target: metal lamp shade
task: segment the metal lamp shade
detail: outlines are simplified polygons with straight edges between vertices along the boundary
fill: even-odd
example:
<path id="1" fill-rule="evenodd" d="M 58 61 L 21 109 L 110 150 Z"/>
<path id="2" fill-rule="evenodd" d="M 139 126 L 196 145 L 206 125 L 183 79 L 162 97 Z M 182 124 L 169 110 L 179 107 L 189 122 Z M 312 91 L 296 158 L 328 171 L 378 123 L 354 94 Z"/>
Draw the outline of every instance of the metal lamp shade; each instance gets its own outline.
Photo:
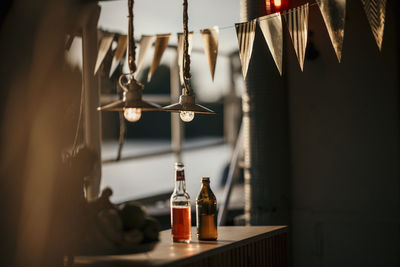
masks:
<path id="1" fill-rule="evenodd" d="M 131 91 L 124 92 L 124 99 L 113 102 L 104 106 L 98 108 L 98 110 L 105 111 L 124 111 L 125 108 L 139 108 L 143 110 L 141 111 L 156 111 L 161 110 L 160 106 L 156 104 L 142 100 L 142 95 L 140 91 L 138 90 L 133 90 L 135 91 L 129 90 Z"/>
<path id="2" fill-rule="evenodd" d="M 126 74 L 126 75 L 121 75 L 119 82 L 124 91 L 122 100 L 119 100 L 98 108 L 98 110 L 105 111 L 123 111 L 127 108 L 139 108 L 143 111 L 156 111 L 161 110 L 160 106 L 156 104 L 142 100 L 142 91 L 144 86 L 140 83 L 133 79 L 133 74 Z M 124 83 L 122 79 L 125 76 L 130 78 L 128 83 Z"/>
<path id="3" fill-rule="evenodd" d="M 171 112 L 175 112 L 188 111 L 200 114 L 215 114 L 215 112 L 201 105 L 195 103 L 195 98 L 194 96 L 186 95 L 181 95 L 179 98 L 179 102 L 174 104 L 172 104 L 162 108 L 164 111 Z"/>
<path id="4" fill-rule="evenodd" d="M 144 111 L 157 111 L 162 109 L 159 105 L 141 100 L 142 101 L 134 101 L 137 103 L 129 103 L 123 100 L 119 100 L 114 102 L 113 102 L 106 105 L 98 108 L 99 111 L 124 111 L 125 108 L 141 108 L 143 112 Z"/>

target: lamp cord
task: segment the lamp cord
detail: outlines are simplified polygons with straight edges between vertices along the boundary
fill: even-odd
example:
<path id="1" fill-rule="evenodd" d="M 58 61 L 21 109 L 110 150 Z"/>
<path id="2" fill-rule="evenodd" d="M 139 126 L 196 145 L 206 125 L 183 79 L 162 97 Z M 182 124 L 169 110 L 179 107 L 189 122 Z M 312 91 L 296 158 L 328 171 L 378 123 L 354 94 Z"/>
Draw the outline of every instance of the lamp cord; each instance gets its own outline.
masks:
<path id="1" fill-rule="evenodd" d="M 133 10 L 134 0 L 128 0 L 128 7 L 129 13 L 128 18 L 129 22 L 128 27 L 128 63 L 130 70 L 132 74 L 136 71 L 135 56 L 135 50 L 136 48 L 134 36 L 134 31 L 133 18 L 134 20 Z"/>
<path id="2" fill-rule="evenodd" d="M 137 68 L 135 62 L 135 55 L 136 57 L 135 50 L 136 48 L 134 36 L 134 27 L 133 23 L 134 17 L 133 12 L 134 0 L 128 0 L 128 56 L 128 63 L 131 74 L 135 73 Z M 126 127 L 123 112 L 119 112 L 119 121 L 120 125 L 119 134 L 119 142 L 117 156 L 116 161 L 119 161 L 121 158 L 122 150 L 125 142 L 126 134 Z M 121 88 L 118 86 L 117 84 L 117 88 Z"/>
<path id="3" fill-rule="evenodd" d="M 118 112 L 119 114 L 119 122 L 120 126 L 119 133 L 119 140 L 117 156 L 116 161 L 120 161 L 122 152 L 122 150 L 124 146 L 126 135 L 126 128 L 124 116 L 123 112 Z"/>
<path id="4" fill-rule="evenodd" d="M 183 23 L 184 43 L 184 58 L 183 63 L 184 67 L 184 71 L 185 89 L 185 93 L 188 95 L 192 94 L 192 92 L 190 92 L 190 87 L 188 84 L 191 77 L 190 70 L 190 56 L 188 50 L 189 50 L 188 31 L 188 4 L 187 0 L 183 0 Z"/>

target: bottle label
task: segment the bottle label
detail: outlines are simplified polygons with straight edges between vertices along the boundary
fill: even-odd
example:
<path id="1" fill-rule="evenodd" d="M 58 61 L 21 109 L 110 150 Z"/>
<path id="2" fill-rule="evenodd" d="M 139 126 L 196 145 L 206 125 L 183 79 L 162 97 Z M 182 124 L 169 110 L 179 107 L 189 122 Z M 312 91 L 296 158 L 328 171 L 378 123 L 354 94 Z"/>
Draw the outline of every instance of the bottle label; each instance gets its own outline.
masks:
<path id="1" fill-rule="evenodd" d="M 183 181 L 185 180 L 184 171 L 176 171 L 176 181 Z"/>

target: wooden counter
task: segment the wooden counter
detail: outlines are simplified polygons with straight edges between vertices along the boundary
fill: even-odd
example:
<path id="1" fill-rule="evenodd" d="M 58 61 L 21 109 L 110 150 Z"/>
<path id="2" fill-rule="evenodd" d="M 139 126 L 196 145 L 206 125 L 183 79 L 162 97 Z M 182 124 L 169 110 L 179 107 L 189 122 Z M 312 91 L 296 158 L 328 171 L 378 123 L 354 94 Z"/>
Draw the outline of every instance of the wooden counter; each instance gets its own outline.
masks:
<path id="1" fill-rule="evenodd" d="M 208 266 L 206 267 L 216 266 L 220 267 L 225 266 L 287 266 L 286 230 L 287 226 L 228 226 L 228 227 L 218 227 L 218 241 L 198 241 L 196 235 L 196 229 L 192 227 L 192 241 L 190 244 L 180 243 L 172 243 L 170 230 L 160 232 L 160 241 L 152 252 L 138 254 L 111 256 L 76 257 L 74 266 Z"/>

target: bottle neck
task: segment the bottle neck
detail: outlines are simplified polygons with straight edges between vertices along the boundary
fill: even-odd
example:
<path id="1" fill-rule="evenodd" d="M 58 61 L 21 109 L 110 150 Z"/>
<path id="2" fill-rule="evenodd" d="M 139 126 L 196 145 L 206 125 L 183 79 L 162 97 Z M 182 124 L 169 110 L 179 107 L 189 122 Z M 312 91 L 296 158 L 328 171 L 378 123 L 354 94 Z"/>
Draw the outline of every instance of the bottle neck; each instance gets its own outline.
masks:
<path id="1" fill-rule="evenodd" d="M 210 183 L 208 182 L 202 182 L 202 184 L 201 189 L 202 189 L 206 190 L 210 188 Z"/>
<path id="2" fill-rule="evenodd" d="M 211 199 L 215 200 L 215 196 L 212 191 L 210 187 L 210 183 L 209 182 L 205 182 L 203 181 L 201 185 L 201 189 L 197 198 L 197 200 L 204 199 Z"/>
<path id="3" fill-rule="evenodd" d="M 175 187 L 174 191 L 177 193 L 182 193 L 186 192 L 186 184 L 184 180 L 182 181 L 175 181 Z"/>
<path id="4" fill-rule="evenodd" d="M 185 180 L 184 171 L 183 169 L 179 169 L 175 171 L 175 187 L 174 191 L 177 193 L 182 193 L 186 192 L 186 184 Z"/>

